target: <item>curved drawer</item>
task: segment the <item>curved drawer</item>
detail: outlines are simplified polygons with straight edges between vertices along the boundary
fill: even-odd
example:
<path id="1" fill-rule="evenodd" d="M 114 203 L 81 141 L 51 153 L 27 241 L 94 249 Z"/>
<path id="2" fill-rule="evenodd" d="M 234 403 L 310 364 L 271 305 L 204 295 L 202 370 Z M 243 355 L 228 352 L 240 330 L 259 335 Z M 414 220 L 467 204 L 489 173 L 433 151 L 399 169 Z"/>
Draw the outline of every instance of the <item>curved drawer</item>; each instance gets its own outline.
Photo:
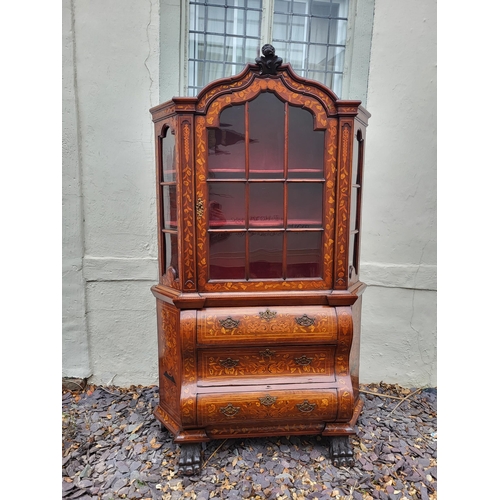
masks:
<path id="1" fill-rule="evenodd" d="M 198 423 L 203 426 L 208 425 L 244 422 L 277 421 L 311 421 L 318 420 L 333 421 L 337 415 L 338 398 L 336 389 L 330 389 L 326 391 L 282 391 L 208 394 L 198 395 Z"/>
<path id="2" fill-rule="evenodd" d="M 233 345 L 243 342 L 247 345 L 261 345 L 279 343 L 299 344 L 310 343 L 332 343 L 337 341 L 338 333 L 337 315 L 334 307 L 324 306 L 307 306 L 303 307 L 253 307 L 228 309 L 222 308 L 211 308 L 203 309 L 197 312 L 197 340 L 199 345 L 219 345 L 224 344 Z"/>
<path id="3" fill-rule="evenodd" d="M 269 383 L 298 383 L 335 381 L 334 365 L 336 345 L 326 345 L 324 346 L 293 346 L 237 348 L 232 348 L 221 352 L 220 349 L 207 349 L 198 351 L 198 385 L 227 385 L 230 380 L 230 385 L 244 385 L 262 383 L 263 378 Z"/>

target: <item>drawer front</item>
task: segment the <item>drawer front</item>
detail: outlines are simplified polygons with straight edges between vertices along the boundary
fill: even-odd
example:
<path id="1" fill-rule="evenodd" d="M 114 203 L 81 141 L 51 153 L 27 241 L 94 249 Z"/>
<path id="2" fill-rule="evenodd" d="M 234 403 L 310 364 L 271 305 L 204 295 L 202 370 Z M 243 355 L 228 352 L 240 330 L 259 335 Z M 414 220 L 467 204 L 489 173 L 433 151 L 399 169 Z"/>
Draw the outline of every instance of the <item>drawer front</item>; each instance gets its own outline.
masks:
<path id="1" fill-rule="evenodd" d="M 202 345 L 219 345 L 224 344 L 233 345 L 241 343 L 259 345 L 282 343 L 300 344 L 309 343 L 331 343 L 337 341 L 337 315 L 334 307 L 322 306 L 309 306 L 305 307 L 266 307 L 228 308 L 209 308 L 198 311 L 197 316 L 197 335 L 198 343 Z"/>
<path id="2" fill-rule="evenodd" d="M 213 394 L 198 395 L 198 423 L 203 426 L 207 425 L 224 424 L 244 422 L 281 421 L 285 422 L 300 421 L 311 421 L 318 420 L 332 421 L 337 417 L 337 389 L 330 389 L 326 391 L 283 391 Z"/>
<path id="3" fill-rule="evenodd" d="M 198 350 L 199 385 L 227 385 L 229 380 L 232 385 L 261 383 L 264 378 L 270 383 L 285 383 L 280 377 L 287 377 L 286 383 L 314 382 L 335 381 L 334 371 L 335 349 L 334 344 L 325 346 L 310 346 L 233 348 L 229 350 L 214 349 Z"/>

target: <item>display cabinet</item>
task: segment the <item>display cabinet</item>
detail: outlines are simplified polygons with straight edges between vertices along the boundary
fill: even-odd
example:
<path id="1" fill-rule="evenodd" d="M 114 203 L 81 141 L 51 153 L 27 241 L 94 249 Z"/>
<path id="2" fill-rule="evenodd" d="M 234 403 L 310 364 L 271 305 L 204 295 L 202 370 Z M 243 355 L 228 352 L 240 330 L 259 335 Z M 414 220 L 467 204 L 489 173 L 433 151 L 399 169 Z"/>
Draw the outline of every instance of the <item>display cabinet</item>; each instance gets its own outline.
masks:
<path id="1" fill-rule="evenodd" d="M 360 106 L 360 101 L 342 100 L 322 84 L 299 76 L 266 45 L 262 56 L 237 75 L 208 84 L 196 97 L 179 97 L 151 109 L 156 140 L 159 282 L 152 290 L 157 302 L 159 361 L 159 404 L 154 414 L 181 447 L 179 472 L 189 475 L 200 471 L 202 443 L 214 439 L 288 435 L 320 435 L 329 439 L 331 457 L 335 465 L 353 464 L 353 454 L 349 439 L 363 404 L 359 397 L 359 346 L 362 292 L 366 286 L 358 280 L 364 144 L 369 113 Z"/>

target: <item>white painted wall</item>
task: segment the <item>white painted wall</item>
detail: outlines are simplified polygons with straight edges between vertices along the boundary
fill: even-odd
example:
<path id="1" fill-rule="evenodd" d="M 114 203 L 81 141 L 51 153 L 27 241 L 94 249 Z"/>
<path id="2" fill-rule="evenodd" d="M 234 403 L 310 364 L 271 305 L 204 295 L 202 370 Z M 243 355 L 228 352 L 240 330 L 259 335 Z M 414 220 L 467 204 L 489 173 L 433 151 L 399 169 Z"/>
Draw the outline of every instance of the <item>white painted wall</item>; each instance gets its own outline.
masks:
<path id="1" fill-rule="evenodd" d="M 65 299 L 63 325 L 63 376 L 92 375 L 92 382 L 122 385 L 153 383 L 157 376 L 155 300 L 149 290 L 156 280 L 156 224 L 153 129 L 148 109 L 158 103 L 158 52 L 159 10 L 158 1 L 142 2 L 131 0 L 101 0 L 97 2 L 78 2 L 67 0 L 63 4 L 65 14 L 63 28 L 68 46 L 74 45 L 74 73 L 69 48 L 64 62 L 65 70 L 64 98 L 68 103 L 66 115 L 70 130 L 64 161 L 65 221 L 63 295 Z M 80 191 L 69 182 L 74 171 L 78 171 Z M 73 27 L 68 12 L 74 11 Z M 74 254 L 75 265 L 70 266 Z"/>
<path id="2" fill-rule="evenodd" d="M 183 11 L 179 0 L 77 2 L 63 0 L 63 217 L 63 376 L 83 377 L 92 374 L 91 382 L 102 384 L 148 384 L 157 382 L 157 357 L 155 303 L 149 288 L 156 282 L 156 225 L 153 130 L 148 108 L 181 93 L 183 68 L 176 70 L 181 63 Z M 364 296 L 361 354 L 361 378 L 363 382 L 395 382 L 407 386 L 436 385 L 435 299 L 436 279 L 436 225 L 435 24 L 435 2 L 427 0 L 376 0 L 367 103 L 372 116 L 368 130 L 364 200 L 361 277 L 369 286 Z M 349 97 L 354 98 L 352 91 L 365 85 L 351 80 Z M 159 54 L 160 29 L 162 34 L 161 58 Z"/>
<path id="3" fill-rule="evenodd" d="M 367 103 L 367 107 L 372 115 L 367 132 L 367 144 L 363 218 L 361 279 L 369 284 L 364 299 L 360 368 L 362 380 L 366 382 L 382 381 L 412 386 L 436 385 L 436 154 L 436 0 L 377 0 L 375 8 Z"/>

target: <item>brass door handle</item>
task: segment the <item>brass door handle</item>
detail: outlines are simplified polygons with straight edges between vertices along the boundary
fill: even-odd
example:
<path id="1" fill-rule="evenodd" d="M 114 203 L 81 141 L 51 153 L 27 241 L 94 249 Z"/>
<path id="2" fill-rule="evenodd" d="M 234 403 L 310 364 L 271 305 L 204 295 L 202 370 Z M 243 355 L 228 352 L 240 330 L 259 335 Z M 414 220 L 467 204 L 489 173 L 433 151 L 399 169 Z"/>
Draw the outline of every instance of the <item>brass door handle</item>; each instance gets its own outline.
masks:
<path id="1" fill-rule="evenodd" d="M 200 219 L 203 217 L 204 213 L 204 202 L 202 198 L 201 197 L 197 199 L 196 204 L 196 210 L 197 218 Z"/>

